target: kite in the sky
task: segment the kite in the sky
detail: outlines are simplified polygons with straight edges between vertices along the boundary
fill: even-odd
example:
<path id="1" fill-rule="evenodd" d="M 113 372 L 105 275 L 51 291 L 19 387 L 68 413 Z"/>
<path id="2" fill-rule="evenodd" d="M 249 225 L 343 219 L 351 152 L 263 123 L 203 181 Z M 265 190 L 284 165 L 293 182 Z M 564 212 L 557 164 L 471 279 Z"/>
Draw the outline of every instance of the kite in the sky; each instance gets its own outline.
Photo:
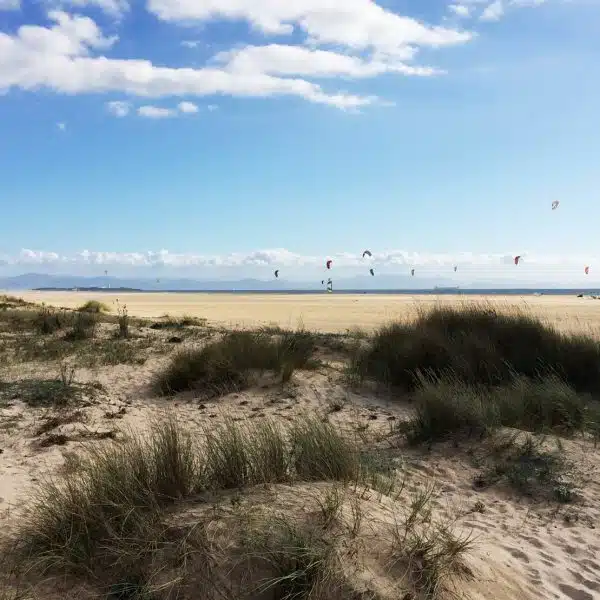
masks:
<path id="1" fill-rule="evenodd" d="M 279 276 L 279 270 L 275 270 L 274 273 L 275 277 L 278 278 Z"/>
<path id="2" fill-rule="evenodd" d="M 414 276 L 415 272 L 415 271 L 414 267 L 412 270 L 411 268 L 411 276 Z"/>
<path id="3" fill-rule="evenodd" d="M 454 272 L 457 272 L 457 268 L 458 268 L 455 264 L 454 268 Z"/>
<path id="4" fill-rule="evenodd" d="M 372 268 L 370 269 L 369 270 L 370 273 L 373 277 L 375 274 L 374 269 Z"/>
<path id="5" fill-rule="evenodd" d="M 363 259 L 366 256 L 372 257 L 372 255 L 371 251 L 367 249 L 366 251 L 365 249 L 362 255 Z"/>
<path id="6" fill-rule="evenodd" d="M 333 261 L 330 259 L 329 258 L 326 262 L 326 267 L 327 269 L 331 269 L 331 266 Z"/>
<path id="7" fill-rule="evenodd" d="M 585 266 L 585 267 L 584 271 L 586 275 L 589 274 L 589 268 L 590 268 L 589 266 Z"/>
<path id="8" fill-rule="evenodd" d="M 514 257 L 514 264 L 517 265 L 518 265 L 521 259 L 521 256 L 519 255 Z"/>
<path id="9" fill-rule="evenodd" d="M 558 207 L 560 203 L 558 200 L 554 200 L 552 203 L 552 210 L 556 210 Z"/>

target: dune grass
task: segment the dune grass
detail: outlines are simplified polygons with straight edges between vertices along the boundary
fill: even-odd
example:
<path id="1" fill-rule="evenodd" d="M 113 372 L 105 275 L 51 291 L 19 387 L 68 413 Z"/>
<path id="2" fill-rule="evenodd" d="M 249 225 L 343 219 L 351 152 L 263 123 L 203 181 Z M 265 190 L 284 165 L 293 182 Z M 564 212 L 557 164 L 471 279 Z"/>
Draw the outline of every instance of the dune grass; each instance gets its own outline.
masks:
<path id="1" fill-rule="evenodd" d="M 155 423 L 148 436 L 131 435 L 126 442 L 116 445 L 89 447 L 77 471 L 66 475 L 63 481 L 48 481 L 38 488 L 31 509 L 23 522 L 19 537 L 23 542 L 26 554 L 35 556 L 49 565 L 60 565 L 64 568 L 81 567 L 92 568 L 95 561 L 103 562 L 98 554 L 127 534 L 134 535 L 139 527 L 146 527 L 166 505 L 203 491 L 233 489 L 263 483 L 314 479 L 317 473 L 321 479 L 333 479 L 351 473 L 331 466 L 357 464 L 358 454 L 351 444 L 343 443 L 340 435 L 332 427 L 306 416 L 302 421 L 304 435 L 316 430 L 322 438 L 329 437 L 328 443 L 321 443 L 318 455 L 313 452 L 297 454 L 294 442 L 299 436 L 267 421 L 251 426 L 229 422 L 206 431 L 201 441 L 171 418 Z"/>
<path id="2" fill-rule="evenodd" d="M 111 312 L 111 308 L 106 304 L 97 300 L 91 300 L 87 301 L 77 309 L 79 312 L 83 312 L 99 314 L 103 314 Z"/>
<path id="3" fill-rule="evenodd" d="M 210 397 L 241 389 L 249 385 L 253 372 L 271 372 L 280 376 L 284 380 L 289 379 L 295 369 L 306 367 L 312 355 L 314 347 L 314 336 L 308 332 L 289 332 L 274 336 L 263 332 L 241 331 L 227 334 L 221 339 L 199 348 L 184 351 L 175 356 L 165 370 L 156 377 L 154 387 L 157 392 L 165 395 L 193 389 Z"/>
<path id="4" fill-rule="evenodd" d="M 558 377 L 578 392 L 600 393 L 600 342 L 588 335 L 561 333 L 530 314 L 517 310 L 503 312 L 490 305 L 470 305 L 458 307 L 439 306 L 427 312 L 421 312 L 415 321 L 408 323 L 391 323 L 376 332 L 371 342 L 355 354 L 351 367 L 352 374 L 359 379 L 368 378 L 407 391 L 412 391 L 419 387 L 422 375 L 441 377 L 451 375 L 468 384 L 492 386 L 510 383 L 518 375 L 538 379 L 551 375 Z"/>
<path id="5" fill-rule="evenodd" d="M 86 582 L 108 598 L 196 599 L 217 597 L 239 576 L 239 588 L 227 598 L 341 600 L 365 597 L 347 587 L 341 557 L 361 530 L 363 496 L 355 491 L 362 478 L 359 451 L 329 424 L 307 416 L 288 429 L 269 421 L 251 425 L 228 422 L 204 431 L 202 437 L 190 432 L 171 417 L 155 423 L 146 435 L 130 434 L 122 443 L 88 447 L 75 470 L 68 470 L 58 479 L 44 481 L 36 490 L 13 535 L 10 559 L 20 564 L 29 582 L 40 576 L 46 582 L 56 578 Z M 178 510 L 213 502 L 217 494 L 261 484 L 316 482 L 332 481 L 315 503 L 317 521 L 299 514 L 273 513 L 267 504 L 259 513 L 232 500 L 234 511 L 206 510 L 188 524 L 172 518 Z M 416 518 L 402 523 L 405 539 L 394 551 L 405 557 L 410 548 L 411 587 L 425 592 L 428 599 L 451 563 L 468 545 L 451 545 L 449 532 L 438 547 L 433 536 L 425 537 L 417 531 L 430 516 L 429 497 L 409 505 Z M 427 552 L 427 585 L 421 583 L 418 553 Z M 351 497 L 350 524 L 340 529 L 347 500 Z M 223 514 L 235 519 L 235 526 L 225 526 Z"/>
<path id="6" fill-rule="evenodd" d="M 557 438 L 553 449 L 544 437 L 536 438 L 530 435 L 523 436 L 518 433 L 510 435 L 500 436 L 494 443 L 492 450 L 485 459 L 483 469 L 474 481 L 476 488 L 483 488 L 503 482 L 507 484 L 520 495 L 543 500 L 552 500 L 562 503 L 568 503 L 574 500 L 576 494 L 573 482 L 572 467 L 565 457 L 561 442 Z"/>
<path id="7" fill-rule="evenodd" d="M 600 403 L 588 395 L 579 394 L 564 382 L 555 376 L 539 380 L 522 377 L 516 377 L 508 384 L 491 388 L 469 384 L 455 377 L 422 379 L 420 388 L 412 395 L 415 405 L 415 415 L 404 427 L 411 442 L 435 441 L 452 438 L 482 436 L 503 427 L 511 427 L 535 433 L 552 433 L 560 435 L 567 435 L 591 433 L 595 437 L 600 429 Z"/>

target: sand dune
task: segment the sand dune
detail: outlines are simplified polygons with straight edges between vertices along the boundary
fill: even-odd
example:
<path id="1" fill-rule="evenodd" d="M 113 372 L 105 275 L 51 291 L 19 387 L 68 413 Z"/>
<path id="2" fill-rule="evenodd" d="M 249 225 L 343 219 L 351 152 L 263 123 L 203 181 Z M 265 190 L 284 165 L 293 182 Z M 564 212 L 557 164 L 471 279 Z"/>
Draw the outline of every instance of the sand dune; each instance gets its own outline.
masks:
<path id="1" fill-rule="evenodd" d="M 324 365 L 318 370 L 297 372 L 288 384 L 258 385 L 201 403 L 190 391 L 175 398 L 157 398 L 149 387 L 155 373 L 161 370 L 179 348 L 201 344 L 220 335 L 200 327 L 176 332 L 183 337 L 182 344 L 168 344 L 172 331 L 159 331 L 145 327 L 136 329 L 133 339 L 117 342 L 140 347 L 143 362 L 82 366 L 80 355 L 68 357 L 77 365 L 76 382 L 94 386 L 94 392 L 73 408 L 30 407 L 19 395 L 0 394 L 0 525 L 4 535 L 16 526 L 18 509 L 38 482 L 75 467 L 83 443 L 108 444 L 107 438 L 124 439 L 123 432 L 145 430 L 150 421 L 173 411 L 193 432 L 229 420 L 251 423 L 262 418 L 288 424 L 306 413 L 321 415 L 341 430 L 394 458 L 406 479 L 401 499 L 362 492 L 353 501 L 360 502 L 365 514 L 362 536 L 364 569 L 359 582 L 377 590 L 377 599 L 388 600 L 411 596 L 400 595 L 382 544 L 399 511 L 426 485 L 435 484 L 434 516 L 451 521 L 457 530 L 473 537 L 474 546 L 467 559 L 474 577 L 458 583 L 457 596 L 477 600 L 594 600 L 600 597 L 600 452 L 589 439 L 563 439 L 561 449 L 574 466 L 579 496 L 577 502 L 566 506 L 522 497 L 504 486 L 476 489 L 473 481 L 479 470 L 467 448 L 445 443 L 429 448 L 408 448 L 391 435 L 392 426 L 412 416 L 414 406 L 369 389 L 350 389 L 343 375 L 344 359 L 333 347 L 318 347 Z M 339 332 L 357 326 L 369 329 L 394 318 L 409 318 L 434 303 L 483 302 L 527 309 L 566 329 L 600 329 L 600 302 L 572 297 L 495 297 L 318 295 L 138 294 L 118 294 L 119 304 L 126 304 L 131 316 L 194 315 L 222 325 L 253 325 L 271 323 L 294 327 L 301 321 L 308 328 Z M 7 352 L 0 373 L 3 384 L 57 377 L 60 360 L 53 357 L 10 361 Z M 270 503 L 287 511 L 294 502 L 304 502 L 319 489 L 308 483 L 296 488 L 285 485 L 246 491 L 246 502 L 268 505 L 261 497 L 271 493 Z M 108 294 L 26 292 L 23 299 L 72 308 L 90 299 L 113 303 L 118 296 Z M 114 341 L 115 324 L 104 324 L 85 352 L 100 352 L 101 340 Z M 22 334 L 2 330 L 2 340 L 16 345 L 24 343 Z M 66 596 L 55 591 L 44 598 L 63 600 Z M 57 415 L 61 419 L 56 427 L 48 425 Z"/>
<path id="2" fill-rule="evenodd" d="M 394 319 L 413 317 L 419 308 L 426 308 L 438 303 L 446 304 L 491 302 L 506 308 L 518 307 L 527 310 L 566 329 L 600 329 L 600 301 L 572 296 L 532 296 L 390 295 L 340 295 L 312 294 L 306 295 L 171 293 L 125 293 L 121 294 L 74 292 L 43 292 L 30 291 L 17 294 L 30 301 L 75 309 L 89 299 L 95 299 L 113 305 L 117 299 L 126 306 L 131 316 L 156 318 L 166 314 L 174 316 L 189 315 L 207 319 L 212 323 L 230 326 L 253 326 L 275 323 L 283 327 L 295 327 L 301 323 L 309 329 L 330 332 L 340 332 L 357 327 L 371 329 Z"/>

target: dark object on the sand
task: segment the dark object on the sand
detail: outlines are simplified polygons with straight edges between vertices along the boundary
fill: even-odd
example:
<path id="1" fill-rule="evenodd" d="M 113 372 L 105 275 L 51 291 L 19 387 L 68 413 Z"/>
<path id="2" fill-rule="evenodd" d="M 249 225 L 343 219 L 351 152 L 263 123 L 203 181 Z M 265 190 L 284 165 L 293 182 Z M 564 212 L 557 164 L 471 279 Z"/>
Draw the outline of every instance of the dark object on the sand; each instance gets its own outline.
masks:
<path id="1" fill-rule="evenodd" d="M 577 295 L 577 298 L 583 298 L 584 295 L 581 293 Z"/>
<path id="2" fill-rule="evenodd" d="M 50 434 L 38 444 L 42 447 L 47 447 L 55 445 L 64 445 L 70 440 L 67 436 L 63 434 Z"/>
<path id="3" fill-rule="evenodd" d="M 182 343 L 184 339 L 178 336 L 173 336 L 167 339 L 168 343 Z"/>

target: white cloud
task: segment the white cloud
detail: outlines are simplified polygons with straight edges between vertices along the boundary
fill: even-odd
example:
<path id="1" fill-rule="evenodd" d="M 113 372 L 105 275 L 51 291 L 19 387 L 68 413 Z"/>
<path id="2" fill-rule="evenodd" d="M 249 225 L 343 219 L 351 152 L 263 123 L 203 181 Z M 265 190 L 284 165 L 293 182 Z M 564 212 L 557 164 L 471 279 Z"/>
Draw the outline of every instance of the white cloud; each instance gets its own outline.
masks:
<path id="1" fill-rule="evenodd" d="M 218 106 L 213 104 L 211 104 L 207 106 L 207 109 L 211 112 L 218 110 Z"/>
<path id="2" fill-rule="evenodd" d="M 118 92 L 147 97 L 229 95 L 241 97 L 296 96 L 315 103 L 327 104 L 341 108 L 354 108 L 373 103 L 373 97 L 339 93 L 328 93 L 319 85 L 300 78 L 282 78 L 263 73 L 240 73 L 221 68 L 208 67 L 199 69 L 159 67 L 146 60 L 130 59 L 113 59 L 102 56 L 91 56 L 93 51 L 109 48 L 116 42 L 117 37 L 105 37 L 92 19 L 81 16 L 72 16 L 60 11 L 51 11 L 48 17 L 56 23 L 51 28 L 29 25 L 20 27 L 15 36 L 0 32 L 0 92 L 16 87 L 27 90 L 46 88 L 69 94 Z"/>
<path id="3" fill-rule="evenodd" d="M 50 0 L 46 0 L 47 2 L 52 1 L 53 4 L 58 4 L 64 6 L 70 6 L 78 8 L 96 7 L 112 17 L 119 18 L 129 10 L 129 4 L 128 0 Z"/>
<path id="4" fill-rule="evenodd" d="M 126 116 L 130 113 L 131 107 L 131 103 L 124 101 L 111 101 L 106 103 L 107 108 L 110 113 L 117 117 L 122 118 Z"/>
<path id="5" fill-rule="evenodd" d="M 450 4 L 448 7 L 450 11 L 454 13 L 457 16 L 467 18 L 470 14 L 471 10 L 469 6 L 464 4 Z"/>
<path id="6" fill-rule="evenodd" d="M 178 110 L 182 113 L 191 114 L 198 113 L 199 109 L 197 105 L 191 102 L 183 101 L 185 102 L 180 102 L 177 106 Z"/>
<path id="7" fill-rule="evenodd" d="M 185 40 L 181 42 L 181 46 L 192 49 L 197 48 L 200 44 L 201 43 L 197 40 Z"/>
<path id="8" fill-rule="evenodd" d="M 428 26 L 412 18 L 399 15 L 383 8 L 371 0 L 294 0 L 282 1 L 262 0 L 161 0 L 148 0 L 148 9 L 163 20 L 185 23 L 210 21 L 215 19 L 244 20 L 266 35 L 291 35 L 296 28 L 305 32 L 314 44 L 339 44 L 355 49 L 375 50 L 393 54 L 404 49 L 408 45 L 439 47 L 464 43 L 473 37 L 472 33 L 450 29 L 439 26 Z"/>
<path id="9" fill-rule="evenodd" d="M 391 272 L 405 272 L 407 268 L 446 269 L 458 265 L 459 271 L 473 269 L 492 275 L 498 269 L 503 271 L 508 267 L 512 267 L 509 272 L 514 275 L 523 270 L 532 269 L 545 272 L 556 268 L 583 272 L 583 265 L 600 264 L 600 257 L 560 255 L 540 255 L 524 253 L 521 265 L 514 267 L 512 253 L 429 253 L 394 250 L 373 253 L 372 258 L 362 259 L 362 253 L 340 252 L 322 256 L 298 254 L 282 248 L 251 251 L 247 253 L 234 253 L 223 255 L 209 255 L 173 253 L 166 250 L 124 253 L 105 251 L 83 251 L 68 255 L 47 251 L 24 249 L 17 255 L 3 257 L 8 265 L 39 265 L 43 264 L 66 265 L 82 265 L 185 268 L 190 267 L 260 267 L 323 268 L 327 259 L 333 259 L 333 269 L 357 270 L 361 272 L 369 267 L 386 268 Z"/>
<path id="10" fill-rule="evenodd" d="M 63 122 L 58 122 L 57 124 L 57 128 L 61 131 L 65 131 L 66 129 L 66 124 Z"/>
<path id="11" fill-rule="evenodd" d="M 247 46 L 243 48 L 219 53 L 214 58 L 215 63 L 222 63 L 227 71 L 243 74 L 262 73 L 279 76 L 333 77 L 337 76 L 362 77 L 372 77 L 388 72 L 394 72 L 409 75 L 434 75 L 439 72 L 429 67 L 414 67 L 403 63 L 399 59 L 411 60 L 417 50 L 408 46 L 403 49 L 403 55 L 386 60 L 364 60 L 358 57 L 341 54 L 335 52 L 288 45 L 271 44 L 264 46 Z"/>
<path id="12" fill-rule="evenodd" d="M 138 115 L 143 117 L 155 119 L 167 118 L 176 116 L 177 112 L 173 109 L 160 107 L 149 105 L 143 105 L 145 106 L 140 106 L 137 110 Z"/>
<path id="13" fill-rule="evenodd" d="M 7 10 L 5 11 L 12 10 L 19 10 L 21 7 L 21 1 L 19 0 L 0 0 L 0 11 Z"/>
<path id="14" fill-rule="evenodd" d="M 480 20 L 485 21 L 496 21 L 500 19 L 504 14 L 504 6 L 502 0 L 495 0 L 484 9 L 480 17 Z"/>

